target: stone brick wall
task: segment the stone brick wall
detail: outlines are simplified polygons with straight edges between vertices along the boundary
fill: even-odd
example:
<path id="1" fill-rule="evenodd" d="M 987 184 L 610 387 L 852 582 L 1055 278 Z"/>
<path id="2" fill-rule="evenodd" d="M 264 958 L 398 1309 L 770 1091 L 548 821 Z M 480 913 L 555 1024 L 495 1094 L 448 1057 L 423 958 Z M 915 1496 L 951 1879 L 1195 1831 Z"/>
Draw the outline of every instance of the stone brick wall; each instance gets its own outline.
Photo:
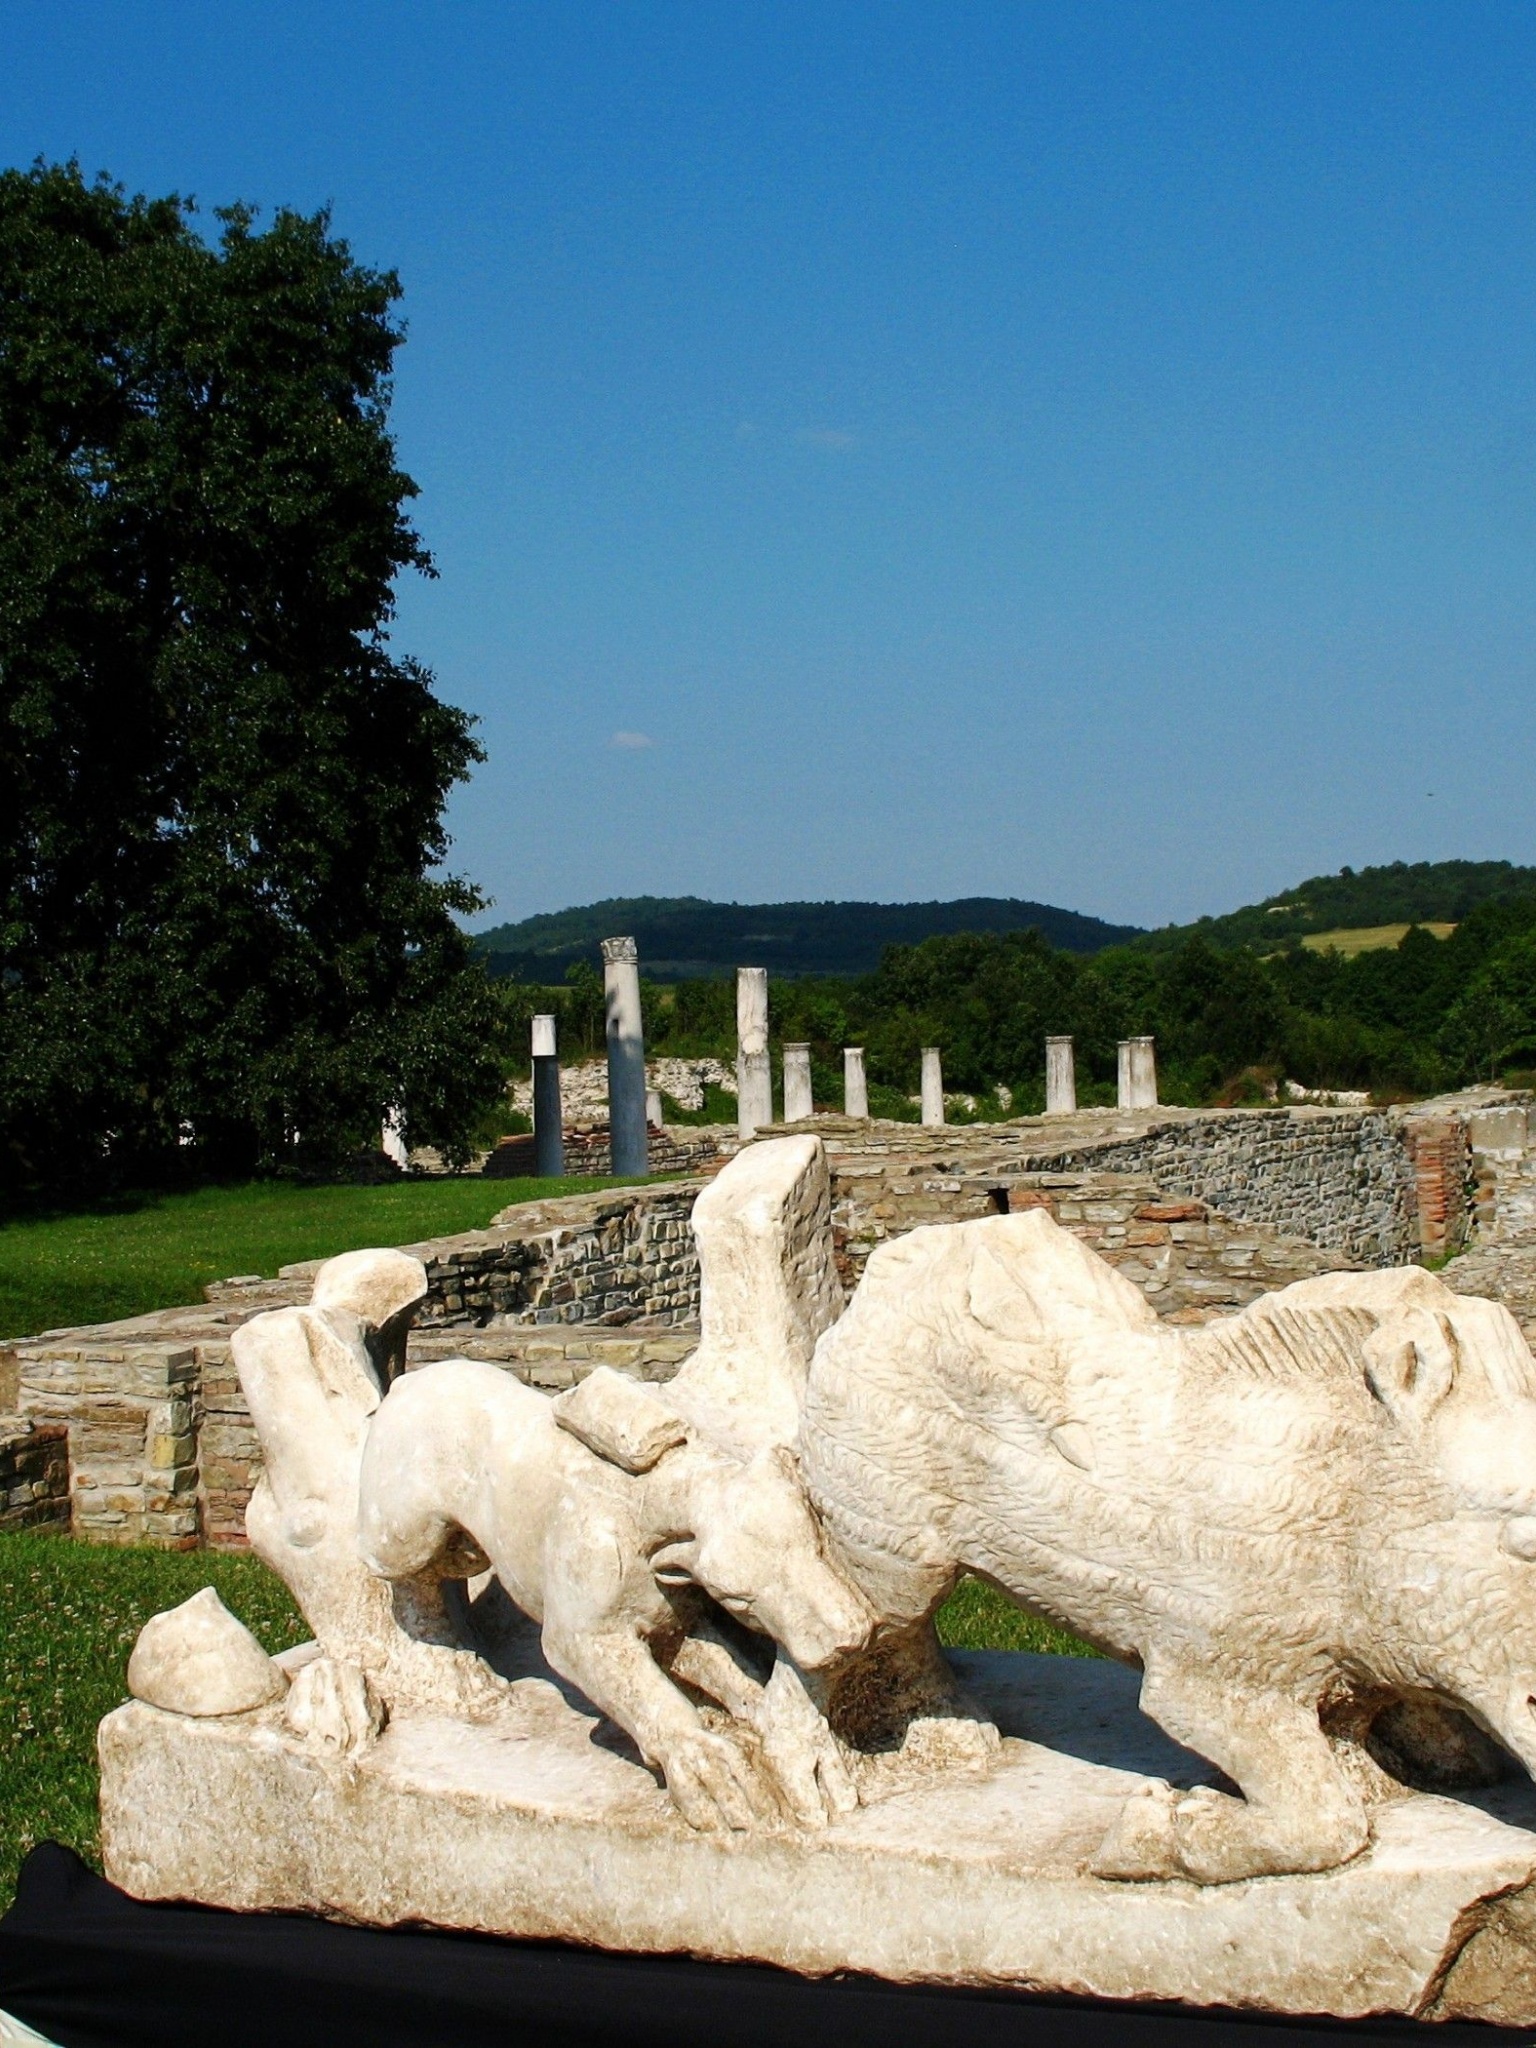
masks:
<path id="1" fill-rule="evenodd" d="M 1418 1255 L 1420 1240 L 1415 1166 L 1397 1124 L 1387 1112 L 1300 1108 L 1186 1115 L 1131 1138 L 1090 1145 L 1068 1155 L 1042 1151 L 1023 1162 L 1037 1169 L 1074 1167 L 1149 1174 L 1168 1192 L 1201 1199 L 1234 1220 L 1265 1225 L 1372 1265 L 1401 1264 Z"/>
<path id="2" fill-rule="evenodd" d="M 1480 1241 L 1510 1244 L 1536 1244 L 1536 1152 L 1509 1158 L 1473 1153 L 1471 1164 L 1472 1195 L 1477 1234 Z"/>
<path id="3" fill-rule="evenodd" d="M 620 1331 L 578 1325 L 520 1330 L 503 1328 L 480 1332 L 442 1329 L 412 1333 L 408 1362 L 411 1370 L 438 1358 L 471 1357 L 498 1364 L 524 1383 L 552 1393 L 575 1386 L 600 1364 L 634 1379 L 655 1383 L 669 1380 L 698 1344 L 698 1331 L 674 1327 L 660 1330 L 636 1326 Z"/>
<path id="4" fill-rule="evenodd" d="M 245 1510 L 262 1466 L 261 1446 L 243 1396 L 227 1341 L 199 1346 L 202 1418 L 197 1447 L 197 1502 L 201 1537 L 207 1544 L 220 1548 L 245 1548 Z"/>
<path id="5" fill-rule="evenodd" d="M 68 1430 L 64 1424 L 35 1424 L 21 1417 L 0 1417 L 0 1532 L 36 1529 L 68 1530 L 70 1519 L 69 1459 Z"/>
<path id="6" fill-rule="evenodd" d="M 704 1128 L 695 1135 L 680 1127 L 671 1131 L 650 1126 L 648 1141 L 648 1169 L 654 1175 L 695 1172 L 719 1156 L 718 1141 Z M 563 1133 L 565 1173 L 574 1176 L 601 1178 L 611 1175 L 611 1135 L 607 1123 L 567 1125 Z M 504 1137 L 486 1157 L 481 1171 L 491 1178 L 532 1177 L 536 1172 L 534 1136 L 526 1134 Z"/>
<path id="7" fill-rule="evenodd" d="M 1418 1242 L 1416 1248 L 1420 1258 L 1437 1261 L 1458 1252 L 1466 1242 L 1471 1216 L 1467 1196 L 1470 1162 L 1466 1121 L 1453 1117 L 1438 1118 L 1422 1117 L 1404 1123 L 1404 1138 L 1413 1173 Z"/>
<path id="8" fill-rule="evenodd" d="M 67 1430 L 70 1474 L 70 1526 L 75 1534 L 106 1542 L 146 1542 L 172 1548 L 194 1547 L 199 1540 L 197 1441 L 201 1415 L 199 1363 L 194 1348 L 112 1344 L 110 1325 L 103 1333 L 75 1332 L 18 1346 L 19 1407 L 33 1425 L 58 1425 Z"/>
<path id="9" fill-rule="evenodd" d="M 1470 1154 L 1469 1181 L 1478 1244 L 1536 1245 L 1536 1120 L 1530 1103 L 1524 1096 L 1511 1096 L 1508 1100 L 1476 1110 L 1466 1118 Z"/>
<path id="10" fill-rule="evenodd" d="M 1347 1255 L 1279 1234 L 1269 1226 L 1240 1223 L 1191 1198 L 1171 1198 L 1148 1176 L 1096 1173 L 1015 1174 L 1003 1179 L 905 1173 L 873 1180 L 859 1173 L 834 1175 L 834 1233 L 845 1289 L 855 1286 L 872 1251 L 885 1240 L 926 1224 L 953 1222 L 996 1213 L 1042 1207 L 1142 1290 L 1161 1319 L 1177 1324 L 1202 1323 L 1237 1310 L 1259 1295 L 1321 1272 L 1348 1269 L 1355 1263 Z"/>
<path id="11" fill-rule="evenodd" d="M 614 1328 L 637 1322 L 664 1325 L 693 1320 L 698 1312 L 698 1266 L 688 1219 L 700 1182 L 686 1181 L 514 1206 L 498 1215 L 487 1230 L 406 1246 L 426 1265 L 430 1295 L 421 1319 L 424 1328 L 440 1324 L 596 1325 Z M 306 1292 L 321 1261 L 283 1267 L 281 1278 Z"/>

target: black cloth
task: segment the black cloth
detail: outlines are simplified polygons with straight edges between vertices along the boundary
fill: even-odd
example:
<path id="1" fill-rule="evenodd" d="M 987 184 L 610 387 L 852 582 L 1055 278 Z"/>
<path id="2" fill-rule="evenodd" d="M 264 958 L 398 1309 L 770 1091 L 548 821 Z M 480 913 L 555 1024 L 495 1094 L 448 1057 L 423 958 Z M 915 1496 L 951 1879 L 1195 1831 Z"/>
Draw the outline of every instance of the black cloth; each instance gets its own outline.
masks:
<path id="1" fill-rule="evenodd" d="M 67 2048 L 427 2048 L 762 2048 L 1082 2048 L 1342 2048 L 1341 2039 L 1436 2048 L 1532 2041 L 1531 2031 L 1420 2025 L 1408 2021 L 1304 2022 L 1158 2006 L 1119 2006 L 1015 1993 L 896 1986 L 857 1976 L 815 1981 L 763 1966 L 613 1954 L 557 1945 L 431 1931 L 356 1929 L 302 1916 L 228 1913 L 200 1906 L 137 1903 L 98 1877 L 72 1852 L 50 1842 L 34 1849 L 22 1867 L 15 1903 L 0 1922 L 0 2007 Z"/>

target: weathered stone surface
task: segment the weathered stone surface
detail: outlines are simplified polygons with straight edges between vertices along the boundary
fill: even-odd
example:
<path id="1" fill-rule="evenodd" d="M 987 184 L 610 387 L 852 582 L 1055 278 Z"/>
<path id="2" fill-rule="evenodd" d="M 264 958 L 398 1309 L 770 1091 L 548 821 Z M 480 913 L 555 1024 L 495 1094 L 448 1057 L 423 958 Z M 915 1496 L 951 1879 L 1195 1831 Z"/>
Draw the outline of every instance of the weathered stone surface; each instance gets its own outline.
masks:
<path id="1" fill-rule="evenodd" d="M 35 1424 L 23 1417 L 0 1415 L 0 1531 L 46 1528 L 67 1529 L 70 1517 L 68 1430 L 61 1424 Z"/>
<path id="2" fill-rule="evenodd" d="M 706 1088 L 714 1087 L 734 1094 L 736 1087 L 735 1068 L 720 1060 L 707 1057 L 687 1059 L 666 1057 L 646 1060 L 647 1087 L 669 1096 L 684 1110 L 697 1112 L 704 1107 Z M 606 1058 L 566 1064 L 560 1072 L 561 1098 L 565 1120 L 606 1123 L 608 1115 L 608 1084 Z M 535 1103 L 532 1078 L 510 1084 L 508 1094 L 513 1107 L 524 1114 L 531 1114 Z"/>
<path id="3" fill-rule="evenodd" d="M 701 1316 L 706 1336 L 671 1386 L 670 1399 L 721 1437 L 753 1450 L 768 1442 L 792 1444 L 797 1434 L 805 1376 L 817 1339 L 834 1323 L 844 1304 L 834 1260 L 826 1153 L 818 1138 L 796 1137 L 753 1146 L 739 1154 L 694 1204 L 692 1224 L 701 1262 Z"/>
<path id="4" fill-rule="evenodd" d="M 284 1675 L 246 1627 L 225 1608 L 216 1591 L 208 1586 L 178 1607 L 155 1616 L 141 1630 L 128 1664 L 128 1688 L 137 1700 L 180 1716 L 213 1717 L 244 1714 L 281 1697 L 285 1690 Z"/>
<path id="5" fill-rule="evenodd" d="M 1066 1035 L 1053 1035 L 1046 1039 L 1046 1115 L 1074 1115 L 1077 1109 L 1073 1039 Z"/>
<path id="6" fill-rule="evenodd" d="M 1412 1257 L 1419 1248 L 1414 1166 L 1397 1125 L 1387 1112 L 1298 1108 L 1216 1112 L 1158 1111 L 1140 1114 L 1143 1128 L 1115 1138 L 1105 1129 L 1112 1112 L 1078 1117 L 1096 1142 L 1026 1145 L 1025 1170 L 1137 1171 L 1149 1175 L 1170 1192 L 1198 1196 L 1235 1220 L 1265 1223 L 1285 1233 L 1372 1263 L 1390 1263 Z"/>
<path id="7" fill-rule="evenodd" d="M 1146 1711 L 1227 1769 L 1245 1797 L 1151 1798 L 1128 1807 L 1096 1855 L 1104 1876 L 1192 1878 L 1207 1885 L 1344 1864 L 1368 1840 L 1370 1787 L 1334 1751 L 1324 1723 L 1365 1729 L 1381 1707 L 1404 1696 L 1463 1706 L 1527 1768 L 1536 1771 L 1536 1613 L 1529 1560 L 1536 1534 L 1536 1364 L 1507 1310 L 1456 1295 L 1422 1269 L 1335 1274 L 1294 1285 L 1205 1330 L 1169 1329 L 1127 1282 L 1038 1210 L 910 1235 L 876 1252 L 847 1312 L 818 1344 L 807 1380 L 798 1450 L 832 1559 L 874 1602 L 889 1626 L 922 1624 L 964 1567 L 1144 1670 Z"/>
<path id="8" fill-rule="evenodd" d="M 1214 1775 L 1135 1712 L 1135 1673 L 1082 1660 L 993 1655 L 955 1658 L 967 1686 L 1006 1738 L 987 1764 L 951 1773 L 890 1773 L 891 1789 L 821 1828 L 701 1836 L 682 1820 L 649 1774 L 594 1738 L 595 1723 L 538 1678 L 519 1681 L 503 1718 L 479 1726 L 403 1714 L 359 1757 L 314 1753 L 271 1710 L 251 1724 L 190 1722 L 132 1703 L 107 1718 L 101 1729 L 106 1874 L 140 1898 L 188 1898 L 244 1910 L 305 1910 L 376 1925 L 418 1922 L 605 1946 L 766 1961 L 815 1975 L 848 1968 L 896 1979 L 1021 1986 L 1119 1999 L 1158 1999 L 1296 2013 L 1401 2013 L 1536 2023 L 1536 1797 L 1514 1782 L 1458 1799 L 1404 1793 L 1376 1808 L 1373 1846 L 1342 1870 L 1214 1887 L 1120 1884 L 1088 1874 L 1091 1850 L 1131 1791 L 1150 1777 L 1192 1788 Z"/>
<path id="9" fill-rule="evenodd" d="M 322 1655 L 307 1660 L 293 1676 L 284 1709 L 285 1726 L 312 1752 L 339 1757 L 353 1757 L 373 1743 L 385 1724 L 386 1710 L 365 1671 Z"/>

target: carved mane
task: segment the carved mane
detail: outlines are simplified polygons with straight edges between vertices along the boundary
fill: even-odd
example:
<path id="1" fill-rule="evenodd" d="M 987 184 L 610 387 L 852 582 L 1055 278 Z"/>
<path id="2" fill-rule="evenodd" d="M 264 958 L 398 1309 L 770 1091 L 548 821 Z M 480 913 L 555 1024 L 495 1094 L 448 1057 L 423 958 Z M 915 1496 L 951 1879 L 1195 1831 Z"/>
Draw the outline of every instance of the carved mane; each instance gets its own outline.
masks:
<path id="1" fill-rule="evenodd" d="M 1269 1380 L 1292 1378 L 1327 1379 L 1357 1373 L 1362 1369 L 1362 1346 L 1380 1319 L 1365 1308 L 1341 1306 L 1298 1307 L 1286 1304 L 1281 1297 L 1264 1297 L 1233 1317 L 1181 1335 L 1189 1350 L 1219 1368 Z"/>

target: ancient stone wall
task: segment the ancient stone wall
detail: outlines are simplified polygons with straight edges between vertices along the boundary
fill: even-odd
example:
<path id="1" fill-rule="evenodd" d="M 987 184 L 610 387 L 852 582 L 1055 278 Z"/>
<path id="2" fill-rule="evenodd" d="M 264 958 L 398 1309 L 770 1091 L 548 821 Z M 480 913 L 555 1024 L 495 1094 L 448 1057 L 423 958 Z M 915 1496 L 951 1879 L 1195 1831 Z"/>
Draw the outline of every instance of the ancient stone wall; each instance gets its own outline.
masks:
<path id="1" fill-rule="evenodd" d="M 1066 1155 L 1043 1149 L 1023 1163 L 1037 1169 L 1070 1167 L 1149 1174 L 1167 1192 L 1199 1198 L 1234 1220 L 1265 1225 L 1372 1265 L 1405 1263 L 1420 1252 L 1418 1182 L 1413 1158 L 1394 1119 L 1385 1111 L 1279 1109 L 1190 1115 L 1155 1126 L 1139 1136 L 1093 1144 Z"/>
<path id="2" fill-rule="evenodd" d="M 696 1172 L 720 1156 L 720 1144 L 707 1126 L 694 1131 L 682 1126 L 669 1130 L 650 1127 L 647 1164 L 652 1175 L 665 1175 Z M 605 1178 L 611 1175 L 611 1135 L 607 1123 L 566 1124 L 563 1135 L 565 1173 L 575 1177 Z M 505 1136 L 485 1158 L 481 1171 L 491 1178 L 533 1177 L 536 1172 L 536 1142 L 532 1133 Z"/>
<path id="3" fill-rule="evenodd" d="M 62 1424 L 35 1424 L 23 1417 L 0 1417 L 0 1533 L 34 1528 L 68 1530 L 70 1519 L 68 1429 Z"/>
<path id="4" fill-rule="evenodd" d="M 1162 1320 L 1177 1324 L 1202 1323 L 1235 1311 L 1263 1293 L 1322 1272 L 1347 1269 L 1354 1263 L 1347 1255 L 1279 1234 L 1269 1226 L 1239 1223 L 1193 1198 L 1171 1198 L 1148 1176 L 1103 1173 L 1016 1174 L 1005 1180 L 908 1174 L 873 1182 L 862 1176 L 834 1175 L 834 1230 L 845 1289 L 854 1287 L 877 1244 L 923 1225 L 1042 1207 L 1141 1289 Z"/>
<path id="5" fill-rule="evenodd" d="M 1477 1239 L 1480 1245 L 1536 1245 L 1536 1123 L 1531 1104 L 1521 1096 L 1512 1099 L 1476 1110 L 1466 1118 L 1471 1192 Z"/>
<path id="6" fill-rule="evenodd" d="M 106 1542 L 147 1542 L 170 1548 L 194 1547 L 200 1539 L 197 1450 L 201 1413 L 199 1362 L 194 1347 L 113 1342 L 113 1326 L 100 1331 L 69 1332 L 16 1347 L 22 1416 L 35 1425 L 58 1425 L 67 1431 L 70 1475 L 70 1526 L 75 1534 Z"/>
<path id="7" fill-rule="evenodd" d="M 1418 1256 L 1426 1261 L 1439 1261 L 1463 1249 L 1473 1218 L 1467 1195 L 1470 1165 L 1467 1126 L 1464 1119 L 1423 1117 L 1404 1122 L 1404 1140 L 1413 1172 Z"/>
<path id="8" fill-rule="evenodd" d="M 688 1220 L 699 1183 L 681 1182 L 510 1207 L 484 1231 L 408 1246 L 426 1265 L 430 1294 L 421 1324 L 597 1325 L 614 1328 L 637 1322 L 666 1326 L 697 1316 L 698 1264 Z M 284 1268 L 282 1278 L 308 1283 L 321 1262 Z"/>

